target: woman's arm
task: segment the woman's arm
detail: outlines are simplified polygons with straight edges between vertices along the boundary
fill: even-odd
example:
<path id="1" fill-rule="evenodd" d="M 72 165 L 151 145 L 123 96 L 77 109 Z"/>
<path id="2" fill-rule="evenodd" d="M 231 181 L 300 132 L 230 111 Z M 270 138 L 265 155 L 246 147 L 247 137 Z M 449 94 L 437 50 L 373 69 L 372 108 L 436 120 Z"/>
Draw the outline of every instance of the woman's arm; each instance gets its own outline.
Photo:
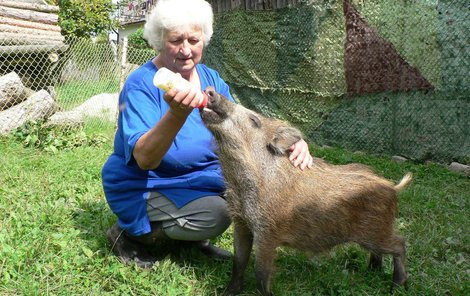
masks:
<path id="1" fill-rule="evenodd" d="M 177 134 L 185 122 L 189 115 L 199 102 L 199 100 L 196 96 L 196 91 L 192 90 L 186 90 L 178 92 L 175 88 L 163 94 L 165 101 L 170 105 L 169 109 L 157 123 L 157 124 L 139 138 L 136 143 L 133 152 L 133 156 L 137 164 L 141 169 L 145 170 L 156 169 L 169 149 Z"/>

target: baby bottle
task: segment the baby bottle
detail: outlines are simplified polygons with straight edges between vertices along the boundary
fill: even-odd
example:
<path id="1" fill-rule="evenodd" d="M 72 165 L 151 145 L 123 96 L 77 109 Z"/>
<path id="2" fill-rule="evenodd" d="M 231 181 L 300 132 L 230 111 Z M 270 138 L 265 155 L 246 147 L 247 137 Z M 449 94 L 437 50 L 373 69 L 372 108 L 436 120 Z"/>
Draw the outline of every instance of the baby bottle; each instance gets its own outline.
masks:
<path id="1" fill-rule="evenodd" d="M 188 81 L 183 78 L 179 75 L 164 67 L 163 67 L 158 70 L 153 79 L 153 84 L 157 87 L 165 91 L 169 91 L 170 89 L 175 88 L 179 91 L 185 90 L 191 88 L 195 89 L 195 86 Z M 198 91 L 196 97 L 200 99 L 197 108 L 203 108 L 207 105 L 208 99 L 207 95 L 205 93 Z"/>

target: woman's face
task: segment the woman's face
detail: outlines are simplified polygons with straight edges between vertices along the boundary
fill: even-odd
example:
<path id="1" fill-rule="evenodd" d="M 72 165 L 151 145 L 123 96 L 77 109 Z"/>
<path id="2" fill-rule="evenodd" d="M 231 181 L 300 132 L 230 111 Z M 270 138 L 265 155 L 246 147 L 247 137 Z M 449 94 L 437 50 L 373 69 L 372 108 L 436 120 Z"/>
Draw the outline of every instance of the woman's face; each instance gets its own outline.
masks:
<path id="1" fill-rule="evenodd" d="M 203 48 L 204 46 L 202 30 L 198 27 L 191 27 L 183 32 L 179 31 L 169 31 L 166 33 L 163 47 L 159 54 L 164 67 L 181 74 L 182 76 L 189 75 L 200 61 L 202 57 Z"/>

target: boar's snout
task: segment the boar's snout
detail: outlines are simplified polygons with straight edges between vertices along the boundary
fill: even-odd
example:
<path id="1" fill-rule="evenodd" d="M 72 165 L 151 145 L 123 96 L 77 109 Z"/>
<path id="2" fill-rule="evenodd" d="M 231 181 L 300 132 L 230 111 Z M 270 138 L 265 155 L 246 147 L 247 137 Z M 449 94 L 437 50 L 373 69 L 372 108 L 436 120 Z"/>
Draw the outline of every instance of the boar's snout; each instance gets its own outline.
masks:
<path id="1" fill-rule="evenodd" d="M 206 124 L 211 123 L 219 123 L 226 119 L 230 110 L 234 108 L 234 103 L 231 102 L 226 98 L 215 91 L 213 87 L 209 86 L 203 91 L 207 96 L 208 100 L 207 105 L 203 108 L 201 112 L 201 116 L 203 120 Z"/>
<path id="2" fill-rule="evenodd" d="M 208 97 L 208 103 L 212 103 L 215 99 L 216 101 L 216 96 L 218 95 L 215 90 L 214 87 L 210 86 L 204 90 L 204 92 Z"/>

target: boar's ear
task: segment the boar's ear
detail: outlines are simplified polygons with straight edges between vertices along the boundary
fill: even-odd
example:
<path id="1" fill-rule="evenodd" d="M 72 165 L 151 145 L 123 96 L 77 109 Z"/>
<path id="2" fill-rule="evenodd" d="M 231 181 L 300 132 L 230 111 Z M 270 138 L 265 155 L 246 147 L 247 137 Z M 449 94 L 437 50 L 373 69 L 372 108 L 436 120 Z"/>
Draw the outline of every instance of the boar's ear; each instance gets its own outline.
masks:
<path id="1" fill-rule="evenodd" d="M 289 148 L 295 143 L 302 139 L 302 135 L 300 131 L 294 127 L 286 126 L 280 126 L 276 131 L 273 136 L 271 140 L 267 145 L 268 149 L 275 155 L 286 155 Z"/>

